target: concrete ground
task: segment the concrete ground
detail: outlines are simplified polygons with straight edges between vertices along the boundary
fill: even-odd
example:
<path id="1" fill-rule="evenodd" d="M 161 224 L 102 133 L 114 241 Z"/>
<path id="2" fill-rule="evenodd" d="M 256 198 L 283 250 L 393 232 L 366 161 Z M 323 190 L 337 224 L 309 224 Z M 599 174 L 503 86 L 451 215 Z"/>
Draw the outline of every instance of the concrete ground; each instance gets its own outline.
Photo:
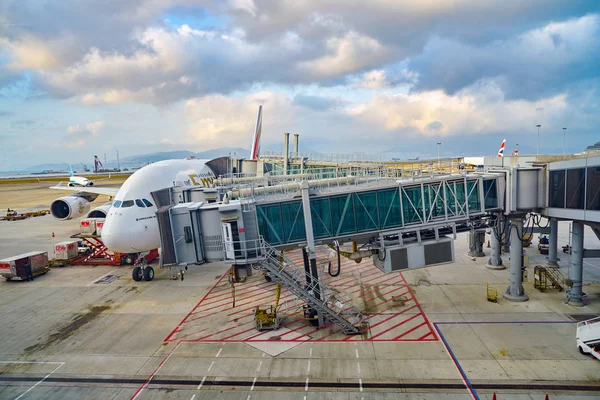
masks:
<path id="1" fill-rule="evenodd" d="M 0 399 L 284 399 L 445 399 L 492 398 L 495 391 L 498 399 L 543 399 L 547 392 L 550 399 L 600 398 L 600 361 L 579 354 L 575 344 L 575 320 L 600 315 L 600 285 L 592 283 L 585 285 L 589 305 L 579 308 L 564 303 L 565 294 L 552 290 L 542 293 L 533 288 L 533 266 L 546 261 L 536 250 L 537 239 L 529 251 L 528 281 L 524 285 L 530 301 L 516 304 L 500 297 L 508 284 L 508 270 L 492 271 L 485 269 L 487 258 L 468 258 L 466 236 L 461 234 L 455 243 L 456 263 L 396 274 L 378 275 L 367 259 L 360 264 L 344 261 L 339 278 L 326 278 L 329 284 L 347 295 L 370 317 L 382 323 L 366 336 L 346 338 L 330 327 L 314 331 L 288 307 L 288 317 L 279 331 L 265 333 L 259 341 L 252 327 L 252 306 L 272 303 L 273 288 L 269 287 L 259 275 L 237 286 L 235 309 L 226 279 L 227 266 L 218 263 L 192 267 L 183 281 L 170 280 L 170 270 L 159 271 L 154 282 L 136 282 L 130 279 L 131 267 L 85 266 L 57 268 L 31 282 L 0 282 Z M 0 221 L 0 258 L 37 249 L 51 251 L 52 244 L 66 239 L 77 230 L 77 221 L 58 222 L 49 216 L 13 222 Z M 587 260 L 584 276 L 586 282 L 598 282 L 593 273 L 600 270 L 599 260 Z M 500 293 L 498 304 L 486 301 L 486 282 Z M 586 248 L 599 247 L 596 237 L 586 231 Z M 567 273 L 568 255 L 561 253 L 561 270 Z M 94 283 L 109 275 L 117 278 L 106 283 Z M 566 228 L 560 223 L 561 243 Z"/>

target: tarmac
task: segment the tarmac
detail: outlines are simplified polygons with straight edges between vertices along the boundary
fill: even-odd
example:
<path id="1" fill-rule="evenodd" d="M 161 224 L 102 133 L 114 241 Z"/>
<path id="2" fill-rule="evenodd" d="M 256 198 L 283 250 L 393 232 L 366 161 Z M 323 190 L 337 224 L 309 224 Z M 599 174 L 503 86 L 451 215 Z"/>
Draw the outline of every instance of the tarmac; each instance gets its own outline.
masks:
<path id="1" fill-rule="evenodd" d="M 171 270 L 159 270 L 153 282 L 136 282 L 131 279 L 131 267 L 95 266 L 73 266 L 55 269 L 31 282 L 0 282 L 0 399 L 8 399 L 328 399 L 493 399 L 545 399 L 591 399 L 600 397 L 600 361 L 580 354 L 575 343 L 576 321 L 600 315 L 600 259 L 585 259 L 584 278 L 588 305 L 579 308 L 565 303 L 565 293 L 551 288 L 543 293 L 533 288 L 533 265 L 545 265 L 545 257 L 537 251 L 537 238 L 527 250 L 529 261 L 527 282 L 523 283 L 530 300 L 523 303 L 511 303 L 500 296 L 508 285 L 508 270 L 486 270 L 487 257 L 473 259 L 467 255 L 466 235 L 461 234 L 455 242 L 456 262 L 402 273 L 383 274 L 367 259 L 358 264 L 344 259 L 337 279 L 323 273 L 324 280 L 364 312 L 370 329 L 364 335 L 345 336 L 334 325 L 317 329 L 302 319 L 298 304 L 285 290 L 281 293 L 283 324 L 278 331 L 257 332 L 252 321 L 252 308 L 274 303 L 275 286 L 256 273 L 245 282 L 232 285 L 226 279 L 228 265 L 216 263 L 190 267 L 184 281 L 171 279 Z M 52 246 L 77 232 L 78 221 L 59 221 L 47 216 L 17 221 L 0 221 L 0 258 L 34 250 L 47 250 L 52 258 Z M 568 243 L 568 223 L 560 222 L 559 247 Z M 486 300 L 486 283 L 499 292 L 498 304 Z M 586 229 L 585 248 L 599 248 L 597 238 Z M 567 275 L 569 255 L 560 252 L 562 274 Z M 335 259 L 324 247 L 319 250 L 320 261 Z M 503 255 L 504 264 L 508 266 L 508 254 Z"/>

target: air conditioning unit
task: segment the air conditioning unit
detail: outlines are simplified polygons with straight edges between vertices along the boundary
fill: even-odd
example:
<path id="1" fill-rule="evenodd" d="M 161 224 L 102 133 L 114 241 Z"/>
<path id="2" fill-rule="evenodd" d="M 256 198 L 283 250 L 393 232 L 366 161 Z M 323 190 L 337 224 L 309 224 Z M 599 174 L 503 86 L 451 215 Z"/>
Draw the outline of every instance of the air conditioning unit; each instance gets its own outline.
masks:
<path id="1" fill-rule="evenodd" d="M 390 246 L 385 248 L 385 250 L 373 256 L 374 263 L 378 268 L 387 273 L 422 268 L 455 261 L 454 240 L 451 238 L 443 236 L 438 240 L 433 240 L 399 246 Z"/>

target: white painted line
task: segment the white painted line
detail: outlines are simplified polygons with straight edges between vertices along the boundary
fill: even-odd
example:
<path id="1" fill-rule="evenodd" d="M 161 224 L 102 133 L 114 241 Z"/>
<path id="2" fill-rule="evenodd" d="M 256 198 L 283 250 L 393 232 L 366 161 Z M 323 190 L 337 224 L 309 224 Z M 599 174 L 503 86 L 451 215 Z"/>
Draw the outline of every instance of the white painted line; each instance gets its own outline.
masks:
<path id="1" fill-rule="evenodd" d="M 214 364 L 214 361 L 212 361 L 208 369 L 208 372 L 210 372 Z"/>
<path id="2" fill-rule="evenodd" d="M 358 363 L 357 361 L 357 371 L 359 375 L 361 374 L 360 365 L 359 361 Z"/>
<path id="3" fill-rule="evenodd" d="M 312 346 L 309 351 L 309 357 L 312 357 L 313 350 Z"/>
<path id="4" fill-rule="evenodd" d="M 356 357 L 356 358 L 360 358 L 359 357 L 358 349 L 355 349 Z"/>
<path id="5" fill-rule="evenodd" d="M 363 392 L 362 380 L 363 379 L 359 378 L 359 384 L 360 392 Z"/>
<path id="6" fill-rule="evenodd" d="M 118 272 L 118 270 L 116 269 L 113 270 L 99 277 L 94 279 L 91 283 L 87 284 L 86 287 L 90 287 L 94 285 L 95 282 L 105 277 L 114 273 Z"/>
<path id="7" fill-rule="evenodd" d="M 263 351 L 262 356 L 263 357 L 265 357 L 265 353 Z"/>
<path id="8" fill-rule="evenodd" d="M 308 360 L 307 373 L 311 372 L 310 371 L 311 364 L 311 360 Z"/>
<path id="9" fill-rule="evenodd" d="M 200 384 L 198 385 L 197 390 L 200 390 L 202 387 L 205 381 L 206 377 L 205 375 L 202 379 Z"/>
<path id="10" fill-rule="evenodd" d="M 215 357 L 218 358 L 221 353 L 222 349 L 221 347 Z"/>
<path id="11" fill-rule="evenodd" d="M 309 378 L 306 378 L 305 389 L 305 391 L 308 391 L 309 383 Z"/>
<path id="12" fill-rule="evenodd" d="M 252 390 L 254 389 L 257 378 L 256 376 L 253 380 L 252 387 L 251 385 L 250 391 L 254 391 Z"/>
<path id="13" fill-rule="evenodd" d="M 59 365 L 52 371 L 25 392 L 15 399 L 15 400 L 19 400 L 29 392 L 40 384 L 61 367 L 66 363 L 63 362 Z"/>
<path id="14" fill-rule="evenodd" d="M 194 400 L 196 396 L 196 394 L 194 394 L 191 398 L 190 400 Z"/>
<path id="15" fill-rule="evenodd" d="M 262 359 L 259 363 L 258 367 L 256 371 L 257 372 L 259 372 L 261 368 L 262 364 Z"/>

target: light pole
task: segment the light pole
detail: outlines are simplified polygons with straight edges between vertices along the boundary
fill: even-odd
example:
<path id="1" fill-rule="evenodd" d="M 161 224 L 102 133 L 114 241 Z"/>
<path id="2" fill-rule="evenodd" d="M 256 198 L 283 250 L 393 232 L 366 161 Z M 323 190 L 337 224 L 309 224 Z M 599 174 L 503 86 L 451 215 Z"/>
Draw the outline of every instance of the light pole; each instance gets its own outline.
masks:
<path id="1" fill-rule="evenodd" d="M 438 152 L 438 172 L 440 169 L 440 148 L 441 142 L 437 142 Z"/>
<path id="2" fill-rule="evenodd" d="M 537 147 L 537 154 L 539 157 L 539 144 L 540 134 L 540 130 L 541 124 L 538 124 L 536 125 L 538 129 Z"/>
<path id="3" fill-rule="evenodd" d="M 567 154 L 566 153 L 566 127 L 563 127 L 563 155 Z"/>

